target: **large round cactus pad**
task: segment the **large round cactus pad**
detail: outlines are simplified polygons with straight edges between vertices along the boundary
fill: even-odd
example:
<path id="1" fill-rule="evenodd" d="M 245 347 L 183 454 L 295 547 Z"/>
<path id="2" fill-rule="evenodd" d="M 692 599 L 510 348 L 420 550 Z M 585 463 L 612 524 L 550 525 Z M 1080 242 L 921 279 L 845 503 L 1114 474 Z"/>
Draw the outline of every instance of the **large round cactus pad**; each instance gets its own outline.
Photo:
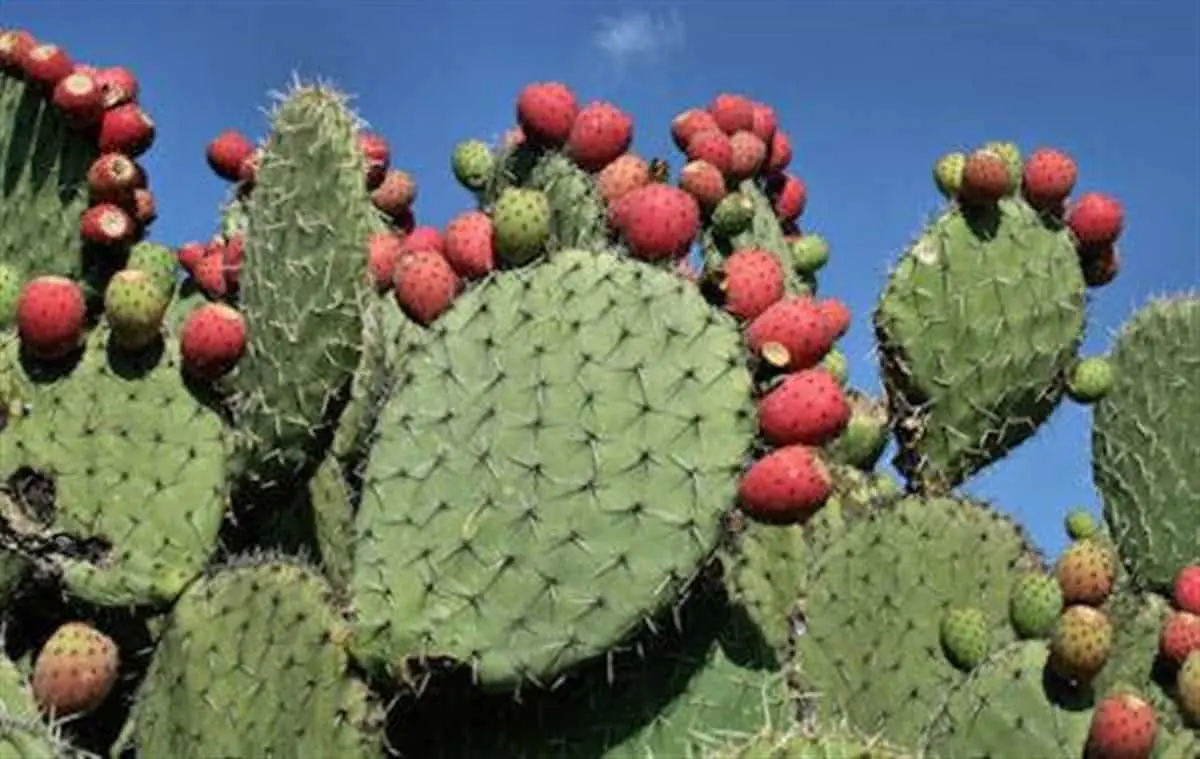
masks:
<path id="1" fill-rule="evenodd" d="M 810 566 L 806 596 L 801 600 L 806 630 L 797 643 L 798 666 L 808 688 L 820 694 L 817 704 L 825 721 L 847 720 L 856 730 L 902 745 L 915 745 L 933 710 L 964 676 L 950 664 L 940 647 L 939 628 L 944 611 L 953 607 L 978 607 L 985 615 L 995 647 L 1014 639 L 1007 618 L 1008 595 L 1017 573 L 1034 567 L 1039 563 L 1017 526 L 985 506 L 962 500 L 905 498 L 851 525 L 842 536 L 834 539 Z"/>
<path id="2" fill-rule="evenodd" d="M 895 464 L 912 484 L 935 493 L 947 490 L 998 459 L 1032 435 L 1051 414 L 1062 397 L 1062 376 L 1072 363 L 1084 329 L 1086 288 L 1069 233 L 1044 226 L 1035 212 L 1020 200 L 1003 200 L 992 218 L 982 218 L 955 208 L 941 215 L 915 242 L 892 273 L 874 318 L 882 365 L 900 451 Z"/>
<path id="3" fill-rule="evenodd" d="M 21 488 L 15 488 L 31 538 L 51 538 L 52 552 L 38 556 L 61 566 L 68 591 L 88 601 L 111 606 L 161 603 L 174 599 L 200 572 L 214 548 L 224 509 L 224 454 L 221 417 L 190 391 L 181 374 L 176 340 L 169 335 L 159 348 L 131 356 L 110 348 L 107 327 L 92 332 L 76 362 L 65 365 L 44 365 L 25 358 L 14 339 L 0 346 L 0 373 L 9 372 L 26 414 L 12 418 L 0 436 L 0 476 L 13 482 L 34 479 L 53 484 L 53 497 L 22 503 Z"/>
<path id="4" fill-rule="evenodd" d="M 933 719 L 927 736 L 926 753 L 938 759 L 990 759 L 1001 756 L 1044 757 L 1077 757 L 1082 755 L 1091 717 L 1090 700 L 1055 684 L 1053 678 L 1046 676 L 1047 647 L 1043 641 L 1015 643 L 997 652 L 951 693 Z"/>
<path id="5" fill-rule="evenodd" d="M 1162 590 L 1170 587 L 1182 566 L 1200 562 L 1200 474 L 1195 437 L 1200 426 L 1200 296 L 1161 299 L 1144 308 L 1122 329 L 1110 356 L 1116 373 L 1113 390 L 1095 408 L 1093 434 L 1093 464 L 1095 484 L 1103 496 L 1105 517 L 1122 559 L 1138 586 Z"/>
<path id="6" fill-rule="evenodd" d="M 136 700 L 131 726 L 122 738 L 136 746 L 139 756 L 187 759 L 289 757 L 364 759 L 382 756 L 381 711 L 371 701 L 365 686 L 349 674 L 345 625 L 332 602 L 330 588 L 316 572 L 290 562 L 264 560 L 222 570 L 190 586 L 175 605 Z"/>
<path id="7" fill-rule="evenodd" d="M 0 262 L 17 268 L 22 275 L 43 274 L 77 275 L 79 271 L 79 216 L 87 208 L 86 172 L 98 153 L 96 146 L 83 135 L 69 131 L 61 118 L 37 87 L 0 72 Z"/>
<path id="8" fill-rule="evenodd" d="M 367 467 L 353 580 L 359 654 L 371 667 L 386 668 L 424 657 L 447 658 L 470 664 L 483 684 L 506 687 L 526 679 L 548 681 L 571 664 L 604 652 L 667 604 L 673 603 L 718 543 L 722 516 L 735 498 L 738 475 L 756 434 L 750 381 L 737 328 L 678 276 L 631 260 L 571 250 L 536 268 L 500 274 L 465 295 L 410 352 L 380 425 L 380 437 Z"/>

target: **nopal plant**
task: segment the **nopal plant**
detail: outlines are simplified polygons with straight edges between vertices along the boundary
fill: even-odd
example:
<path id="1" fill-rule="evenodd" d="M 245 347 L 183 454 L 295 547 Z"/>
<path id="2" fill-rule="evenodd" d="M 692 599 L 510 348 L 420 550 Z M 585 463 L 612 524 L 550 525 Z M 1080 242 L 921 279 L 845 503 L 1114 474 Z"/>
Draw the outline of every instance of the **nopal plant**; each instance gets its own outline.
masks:
<path id="1" fill-rule="evenodd" d="M 297 82 L 277 99 L 264 140 L 224 131 L 207 146 L 207 165 L 231 186 L 213 239 L 168 247 L 150 239 L 156 204 L 139 160 L 156 136 L 129 70 L 90 66 L 21 30 L 0 31 L 0 574 L 5 655 L 0 660 L 0 744 L 12 755 L 147 757 L 812 757 L 1194 757 L 1200 749 L 1200 491 L 1189 434 L 1200 421 L 1200 300 L 1186 292 L 1147 302 L 1100 356 L 1080 356 L 1089 298 L 1118 274 L 1124 209 L 1110 194 L 1077 191 L 1080 169 L 1065 151 L 995 142 L 944 155 L 932 167 L 944 203 L 896 260 L 874 312 L 856 323 L 877 336 L 882 395 L 853 387 L 838 342 L 854 321 L 843 303 L 818 289 L 832 246 L 804 222 L 809 190 L 794 168 L 790 136 L 769 105 L 729 92 L 681 113 L 669 126 L 682 166 L 636 152 L 634 119 L 612 102 L 584 101 L 564 83 L 532 83 L 516 94 L 516 126 L 495 144 L 468 138 L 454 149 L 447 166 L 471 199 L 444 227 L 417 223 L 417 184 L 330 84 Z M 1069 548 L 1049 562 L 997 507 L 962 494 L 961 486 L 1032 437 L 1066 399 L 1092 405 L 1094 480 L 1103 502 L 1103 523 L 1068 513 Z M 878 465 L 893 444 L 896 480 Z"/>

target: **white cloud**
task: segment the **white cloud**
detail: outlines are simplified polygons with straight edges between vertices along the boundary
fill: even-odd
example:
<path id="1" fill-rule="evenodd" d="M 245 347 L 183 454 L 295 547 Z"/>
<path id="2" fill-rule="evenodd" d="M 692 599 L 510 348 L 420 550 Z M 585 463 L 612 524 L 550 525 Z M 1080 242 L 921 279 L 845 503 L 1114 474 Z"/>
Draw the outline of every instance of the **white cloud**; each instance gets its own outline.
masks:
<path id="1" fill-rule="evenodd" d="M 629 10 L 616 15 L 601 18 L 593 38 L 594 46 L 620 69 L 636 62 L 655 60 L 667 53 L 680 49 L 686 40 L 683 19 L 674 11 L 664 14 L 643 10 Z"/>

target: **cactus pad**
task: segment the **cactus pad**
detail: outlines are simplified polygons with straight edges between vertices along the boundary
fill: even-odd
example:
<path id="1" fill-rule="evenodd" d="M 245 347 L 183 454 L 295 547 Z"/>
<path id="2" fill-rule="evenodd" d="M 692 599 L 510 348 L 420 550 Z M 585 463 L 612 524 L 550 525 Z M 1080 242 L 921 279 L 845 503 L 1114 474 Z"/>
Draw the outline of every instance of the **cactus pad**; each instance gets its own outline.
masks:
<path id="1" fill-rule="evenodd" d="M 560 154 L 549 154 L 540 161 L 530 176 L 530 185 L 545 192 L 551 208 L 551 249 L 588 248 L 604 248 L 608 238 L 607 211 L 591 177 L 567 157 Z"/>
<path id="2" fill-rule="evenodd" d="M 979 219 L 956 208 L 945 212 L 926 229 L 893 271 L 874 318 L 894 431 L 901 448 L 895 463 L 909 482 L 923 492 L 944 492 L 1000 458 L 1031 436 L 1061 402 L 1065 373 L 1072 367 L 1085 322 L 1085 286 L 1070 233 L 1045 227 L 1037 214 L 1020 200 L 1002 200 L 993 219 Z"/>
<path id="3" fill-rule="evenodd" d="M 361 656 L 378 669 L 409 658 L 444 657 L 471 664 L 482 682 L 503 687 L 528 679 L 548 681 L 575 662 L 600 654 L 676 598 L 717 545 L 722 515 L 735 497 L 738 473 L 755 437 L 755 419 L 738 330 L 678 277 L 635 261 L 584 251 L 561 251 L 547 264 L 494 277 L 461 297 L 425 338 L 411 347 L 366 472 L 353 582 Z"/>
<path id="4" fill-rule="evenodd" d="M 1200 296 L 1187 296 L 1159 300 L 1145 307 L 1124 326 L 1110 355 L 1116 377 L 1112 391 L 1094 409 L 1093 448 L 1094 480 L 1104 499 L 1104 514 L 1125 565 L 1139 587 L 1168 590 L 1180 568 L 1200 560 L 1200 469 L 1196 465 L 1194 434 L 1200 425 Z"/>
<path id="5" fill-rule="evenodd" d="M 237 374 L 239 431 L 238 475 L 266 484 L 287 479 L 321 462 L 360 358 L 365 286 L 365 254 L 368 238 L 378 222 L 365 185 L 365 165 L 357 140 L 358 123 L 345 107 L 342 96 L 326 87 L 298 87 L 279 105 L 248 206 L 244 262 L 240 277 L 240 307 L 247 319 L 249 342 Z"/>
<path id="6" fill-rule="evenodd" d="M 1008 592 L 1016 572 L 1036 567 L 1038 560 L 1017 528 L 990 508 L 963 500 L 905 498 L 848 527 L 810 566 L 806 598 L 802 599 L 807 631 L 798 641 L 796 662 L 807 687 L 821 694 L 818 704 L 826 720 L 845 718 L 854 728 L 902 745 L 913 745 L 948 689 L 964 679 L 944 655 L 939 642 L 939 622 L 945 609 L 974 605 L 985 614 L 994 650 L 1014 639 L 1007 617 Z"/>
<path id="7" fill-rule="evenodd" d="M 928 755 L 937 759 L 986 759 L 1001 756 L 1054 757 L 1075 757 L 1081 754 L 1092 715 L 1086 702 L 1081 704 L 1068 701 L 1073 694 L 1054 692 L 1044 676 L 1047 649 L 1044 643 L 1032 641 L 1013 644 L 996 653 L 951 693 L 931 724 L 925 747 Z"/>
<path id="8" fill-rule="evenodd" d="M 124 737 L 143 756 L 249 759 L 272 756 L 369 758 L 381 756 L 381 714 L 368 698 L 366 688 L 347 673 L 348 657 L 342 646 L 347 636 L 343 621 L 332 604 L 329 587 L 318 574 L 296 563 L 265 560 L 225 569 L 192 585 L 176 604 L 152 660 Z"/>
<path id="9" fill-rule="evenodd" d="M 25 362 L 14 340 L 0 348 L 0 363 L 15 381 L 27 414 L 12 420 L 0 435 L 0 476 L 8 478 L 18 510 L 8 521 L 30 546 L 30 554 L 62 570 L 68 592 L 93 603 L 122 606 L 168 602 L 198 575 L 214 549 L 225 506 L 223 491 L 225 456 L 220 416 L 190 391 L 182 377 L 176 339 L 168 335 L 159 349 L 129 356 L 110 349 L 106 326 L 92 332 L 77 363 L 66 369 Z"/>
<path id="10" fill-rule="evenodd" d="M 79 218 L 88 205 L 86 172 L 98 153 L 93 141 L 68 129 L 60 116 L 37 87 L 0 72 L 0 262 L 12 266 L 24 277 L 40 274 L 52 274 L 78 278 L 81 273 Z"/>

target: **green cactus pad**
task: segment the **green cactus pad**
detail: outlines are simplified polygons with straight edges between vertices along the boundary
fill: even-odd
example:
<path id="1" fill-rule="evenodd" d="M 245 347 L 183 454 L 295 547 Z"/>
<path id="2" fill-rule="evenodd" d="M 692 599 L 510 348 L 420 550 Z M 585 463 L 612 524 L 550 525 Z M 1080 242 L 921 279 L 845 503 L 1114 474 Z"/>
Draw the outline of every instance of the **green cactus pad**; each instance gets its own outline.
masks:
<path id="1" fill-rule="evenodd" d="M 1018 528 L 991 508 L 964 500 L 906 498 L 849 527 L 810 564 L 804 610 L 807 632 L 798 640 L 797 662 L 807 690 L 821 693 L 816 705 L 824 722 L 845 719 L 856 729 L 901 745 L 914 745 L 927 721 L 948 690 L 965 677 L 944 657 L 939 640 L 939 625 L 944 609 L 973 605 L 985 614 L 994 651 L 1014 639 L 1008 620 L 1008 592 L 1016 572 L 1036 567 L 1040 563 Z"/>
<path id="2" fill-rule="evenodd" d="M 42 720 L 36 702 L 25 678 L 12 660 L 0 654 L 0 759 L 64 759 L 78 755 L 58 737 L 56 729 L 46 725 Z"/>
<path id="3" fill-rule="evenodd" d="M 292 478 L 323 460 L 360 358 L 366 290 L 365 263 L 368 238 L 377 222 L 366 187 L 364 159 L 357 143 L 358 123 L 343 104 L 344 96 L 323 86 L 297 88 L 279 105 L 249 203 L 244 262 L 240 277 L 240 307 L 247 320 L 249 346 L 236 375 L 239 442 L 236 464 L 240 478 L 267 485 Z"/>
<path id="4" fill-rule="evenodd" d="M 587 251 L 560 251 L 549 263 L 496 276 L 464 295 L 409 353 L 366 471 L 353 583 L 361 658 L 377 669 L 425 657 L 446 657 L 472 665 L 481 682 L 503 688 L 529 678 L 546 682 L 576 662 L 602 653 L 676 598 L 717 545 L 722 515 L 734 500 L 738 475 L 756 434 L 749 376 L 737 327 L 677 276 L 639 262 Z"/>
<path id="5" fill-rule="evenodd" d="M 348 673 L 348 657 L 342 646 L 347 634 L 344 623 L 333 604 L 329 587 L 317 572 L 290 562 L 264 559 L 221 570 L 193 585 L 179 599 L 155 651 L 122 741 L 137 747 L 139 756 L 250 759 L 265 757 L 327 757 L 372 759 L 382 755 L 381 712 L 370 700 L 366 688 Z"/>
<path id="6" fill-rule="evenodd" d="M 1169 589 L 1178 570 L 1200 560 L 1200 469 L 1196 465 L 1196 431 L 1200 426 L 1200 297 L 1192 295 L 1156 300 L 1141 310 L 1122 328 L 1109 357 L 1115 371 L 1114 387 L 1094 408 L 1092 441 L 1094 481 L 1104 500 L 1104 515 L 1123 562 L 1139 586 L 1161 590 Z"/>
<path id="7" fill-rule="evenodd" d="M 0 72 L 0 237 L 0 262 L 13 266 L 24 279 L 34 275 L 51 274 L 78 278 L 82 271 L 79 229 L 80 216 L 88 206 L 86 172 L 99 153 L 94 141 L 69 129 L 36 85 L 28 84 Z"/>
<path id="8" fill-rule="evenodd" d="M 531 174 L 530 186 L 544 192 L 551 208 L 551 250 L 578 248 L 604 248 L 608 239 L 607 210 L 591 176 L 562 154 L 552 153 L 543 158 Z"/>
<path id="9" fill-rule="evenodd" d="M 1047 648 L 1043 642 L 1030 641 L 1012 644 L 994 655 L 951 693 L 932 721 L 923 746 L 928 755 L 937 759 L 989 759 L 1002 756 L 1049 757 L 1076 757 L 1081 755 L 1091 719 L 1090 702 L 1075 702 L 1076 694 L 1056 692 L 1044 676 Z"/>
<path id="10" fill-rule="evenodd" d="M 169 333 L 159 349 L 131 355 L 109 350 L 108 328 L 101 326 L 90 335 L 77 363 L 67 368 L 28 362 L 22 358 L 15 340 L 0 348 L 0 365 L 11 373 L 28 414 L 11 420 L 0 436 L 0 474 L 11 484 L 32 482 L 25 474 L 30 469 L 53 482 L 53 497 L 13 498 L 19 508 L 20 531 L 30 544 L 31 554 L 62 571 L 68 592 L 85 600 L 110 607 L 170 602 L 198 575 L 214 549 L 224 512 L 225 455 L 222 420 L 203 398 L 191 392 L 181 374 L 177 339 Z"/>
<path id="11" fill-rule="evenodd" d="M 1069 232 L 1047 228 L 1022 200 L 1002 200 L 991 219 L 954 209 L 946 211 L 926 229 L 893 271 L 874 317 L 885 384 L 892 411 L 893 427 L 901 450 L 894 463 L 910 483 L 923 492 L 943 493 L 999 459 L 1031 436 L 1058 406 L 1063 394 L 1064 374 L 1072 367 L 1085 322 L 1085 286 Z"/>
<path id="12" fill-rule="evenodd" d="M 658 634 L 643 634 L 633 647 L 587 665 L 553 691 L 522 692 L 519 704 L 506 695 L 470 696 L 444 693 L 441 701 L 422 700 L 430 706 L 400 716 L 400 751 L 404 754 L 441 759 L 491 759 L 495 757 L 530 759 L 645 759 L 649 757 L 705 758 L 721 746 L 771 728 L 790 725 L 794 707 L 789 703 L 786 684 L 769 649 L 757 637 L 756 632 L 718 593 L 706 588 L 676 612 L 677 619 L 659 619 Z"/>
<path id="13" fill-rule="evenodd" d="M 813 736 L 795 728 L 766 731 L 748 741 L 727 747 L 705 758 L 708 759 L 915 759 L 915 755 L 886 745 L 879 741 L 865 739 L 839 730 L 823 731 Z"/>

